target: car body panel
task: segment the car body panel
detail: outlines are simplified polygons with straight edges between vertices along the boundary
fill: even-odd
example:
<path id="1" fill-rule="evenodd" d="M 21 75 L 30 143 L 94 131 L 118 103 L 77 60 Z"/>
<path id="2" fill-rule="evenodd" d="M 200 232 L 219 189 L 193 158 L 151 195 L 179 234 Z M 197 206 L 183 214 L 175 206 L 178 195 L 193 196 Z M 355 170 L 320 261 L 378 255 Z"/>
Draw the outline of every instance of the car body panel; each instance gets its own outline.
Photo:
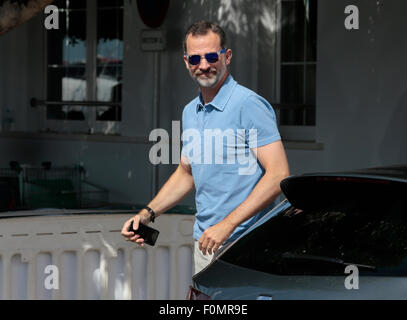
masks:
<path id="1" fill-rule="evenodd" d="M 214 300 L 249 300 L 256 299 L 261 295 L 266 295 L 271 296 L 273 300 L 304 300 L 313 299 L 317 300 L 334 299 L 346 300 L 369 299 L 391 299 L 395 300 L 400 299 L 407 299 L 407 278 L 393 277 L 359 277 L 358 289 L 347 289 L 345 285 L 346 278 L 351 275 L 343 273 L 343 276 L 282 276 L 265 273 L 241 267 L 225 262 L 221 260 L 217 260 L 207 271 L 194 278 L 194 286 L 201 292 L 209 296 Z"/>
<path id="2" fill-rule="evenodd" d="M 377 210 L 381 215 L 397 209 L 397 219 L 392 220 L 393 214 L 387 217 L 383 216 L 386 223 L 389 221 L 397 224 L 407 215 L 406 199 L 407 191 L 407 165 L 365 169 L 339 173 L 313 173 L 287 177 L 281 183 L 282 189 L 287 198 L 274 208 L 215 258 L 210 265 L 193 277 L 194 288 L 214 299 L 257 299 L 260 295 L 274 299 L 407 299 L 407 278 L 406 274 L 407 258 L 400 262 L 406 248 L 400 250 L 401 255 L 392 257 L 399 262 L 402 268 L 388 270 L 379 264 L 379 271 L 374 274 L 362 271 L 358 278 L 358 288 L 350 289 L 345 287 L 345 281 L 350 274 L 345 273 L 345 267 L 350 264 L 337 264 L 340 271 L 335 274 L 281 274 L 269 272 L 268 267 L 258 268 L 259 259 L 250 260 L 253 268 L 241 263 L 234 263 L 232 256 L 239 257 L 238 260 L 243 261 L 239 256 L 242 248 L 256 246 L 256 236 L 261 228 L 266 231 L 266 240 L 269 226 L 277 226 L 281 214 L 295 208 L 310 210 L 346 208 L 350 212 L 360 207 L 368 213 Z M 380 226 L 380 219 L 372 220 L 374 226 Z M 383 252 L 372 261 L 381 261 Z M 405 229 L 397 231 L 402 237 L 405 233 Z M 348 237 L 356 237 L 359 235 L 350 233 Z M 363 228 L 365 220 L 359 220 Z M 298 265 L 303 268 L 302 260 Z M 317 197 L 322 194 L 322 199 Z"/>

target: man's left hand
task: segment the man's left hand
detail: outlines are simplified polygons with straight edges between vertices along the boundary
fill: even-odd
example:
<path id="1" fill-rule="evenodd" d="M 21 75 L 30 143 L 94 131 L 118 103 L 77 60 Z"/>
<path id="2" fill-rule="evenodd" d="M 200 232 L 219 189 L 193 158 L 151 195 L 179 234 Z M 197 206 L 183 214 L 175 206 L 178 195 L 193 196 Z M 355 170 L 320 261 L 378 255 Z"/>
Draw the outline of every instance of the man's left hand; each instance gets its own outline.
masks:
<path id="1" fill-rule="evenodd" d="M 202 252 L 205 256 L 207 251 L 209 254 L 216 253 L 219 248 L 229 237 L 232 233 L 234 231 L 235 227 L 224 220 L 213 226 L 206 229 L 199 240 L 199 248 Z"/>

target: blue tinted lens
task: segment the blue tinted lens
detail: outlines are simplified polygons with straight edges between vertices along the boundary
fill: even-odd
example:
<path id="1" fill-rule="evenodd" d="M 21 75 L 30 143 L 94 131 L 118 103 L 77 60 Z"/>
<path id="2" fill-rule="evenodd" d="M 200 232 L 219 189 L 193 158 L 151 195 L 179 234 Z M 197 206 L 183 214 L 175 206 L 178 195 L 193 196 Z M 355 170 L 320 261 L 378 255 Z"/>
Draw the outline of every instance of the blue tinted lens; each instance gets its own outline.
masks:
<path id="1" fill-rule="evenodd" d="M 201 57 L 198 55 L 190 55 L 188 59 L 190 64 L 192 65 L 196 65 L 200 63 L 200 61 Z"/>
<path id="2" fill-rule="evenodd" d="M 218 55 L 215 51 L 214 53 L 209 53 L 205 54 L 205 59 L 206 57 L 207 62 L 212 63 L 216 62 L 217 60 L 218 62 Z"/>

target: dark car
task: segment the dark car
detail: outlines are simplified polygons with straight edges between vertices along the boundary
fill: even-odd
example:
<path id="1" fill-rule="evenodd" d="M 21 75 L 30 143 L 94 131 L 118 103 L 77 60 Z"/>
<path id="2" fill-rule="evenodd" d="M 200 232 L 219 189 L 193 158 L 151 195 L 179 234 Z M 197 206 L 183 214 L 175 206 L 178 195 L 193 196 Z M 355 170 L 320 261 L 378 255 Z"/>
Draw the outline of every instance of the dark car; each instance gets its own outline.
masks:
<path id="1" fill-rule="evenodd" d="M 274 208 L 231 245 L 217 256 L 210 265 L 193 277 L 193 284 L 188 295 L 189 299 L 407 299 L 407 165 L 358 170 L 349 172 L 307 174 L 288 177 L 281 182 L 281 188 L 287 199 Z"/>

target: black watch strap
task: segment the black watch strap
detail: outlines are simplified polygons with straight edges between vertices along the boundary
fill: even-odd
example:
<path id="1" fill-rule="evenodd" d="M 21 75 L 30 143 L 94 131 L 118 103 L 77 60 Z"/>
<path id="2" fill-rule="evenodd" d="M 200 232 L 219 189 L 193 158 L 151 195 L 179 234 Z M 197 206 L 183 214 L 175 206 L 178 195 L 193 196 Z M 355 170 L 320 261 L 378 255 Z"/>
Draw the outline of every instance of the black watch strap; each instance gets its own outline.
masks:
<path id="1" fill-rule="evenodd" d="M 150 212 L 151 216 L 150 217 L 150 221 L 153 222 L 154 222 L 156 214 L 155 216 L 155 213 L 150 207 L 146 206 L 142 209 L 145 209 Z"/>

